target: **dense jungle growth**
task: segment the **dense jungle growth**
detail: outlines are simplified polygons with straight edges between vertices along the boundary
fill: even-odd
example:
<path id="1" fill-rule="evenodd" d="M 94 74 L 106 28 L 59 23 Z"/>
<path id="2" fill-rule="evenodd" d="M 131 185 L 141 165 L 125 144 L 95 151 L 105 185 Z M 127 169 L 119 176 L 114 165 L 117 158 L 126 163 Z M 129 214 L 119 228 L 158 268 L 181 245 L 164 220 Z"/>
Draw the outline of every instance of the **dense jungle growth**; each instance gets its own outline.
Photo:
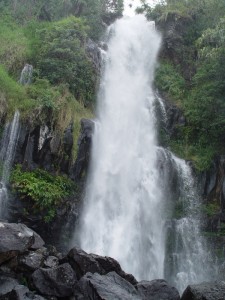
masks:
<path id="1" fill-rule="evenodd" d="M 225 2 L 218 0 L 170 0 L 164 1 L 152 8 L 143 2 L 142 8 L 138 12 L 145 12 L 148 18 L 156 21 L 157 27 L 164 32 L 164 39 L 160 59 L 160 64 L 156 74 L 156 87 L 173 102 L 182 109 L 186 119 L 186 125 L 177 127 L 177 133 L 170 142 L 172 149 L 179 155 L 187 159 L 193 160 L 199 170 L 204 170 L 210 167 L 212 159 L 215 155 L 224 153 L 225 124 L 225 79 L 224 75 L 225 57 Z"/>

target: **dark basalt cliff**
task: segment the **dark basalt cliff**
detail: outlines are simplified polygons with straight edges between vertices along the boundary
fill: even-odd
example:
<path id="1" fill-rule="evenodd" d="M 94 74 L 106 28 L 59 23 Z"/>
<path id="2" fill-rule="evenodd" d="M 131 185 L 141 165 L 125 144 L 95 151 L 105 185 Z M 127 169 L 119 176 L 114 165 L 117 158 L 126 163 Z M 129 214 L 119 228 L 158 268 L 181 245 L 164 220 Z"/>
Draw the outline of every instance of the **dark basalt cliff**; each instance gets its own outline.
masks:
<path id="1" fill-rule="evenodd" d="M 28 211 L 32 212 L 32 202 L 19 200 L 19 195 L 14 195 L 9 207 L 9 219 L 15 221 L 19 221 L 24 223 L 39 233 L 50 243 L 59 244 L 58 236 L 62 236 L 63 244 L 67 245 L 73 231 L 79 212 L 80 201 L 83 191 L 83 187 L 86 173 L 88 168 L 91 148 L 91 142 L 94 126 L 93 120 L 81 119 L 81 133 L 78 141 L 74 141 L 72 124 L 65 130 L 62 136 L 58 135 L 52 130 L 50 126 L 38 126 L 34 127 L 22 125 L 20 131 L 15 157 L 14 164 L 21 164 L 23 170 L 33 170 L 37 168 L 41 168 L 47 171 L 51 174 L 56 174 L 58 173 L 65 174 L 75 182 L 76 188 L 75 192 L 69 197 L 57 208 L 55 217 L 48 223 L 43 222 L 41 212 L 37 213 L 24 213 Z M 73 155 L 72 150 L 74 143 L 78 143 L 77 159 L 73 162 Z"/>

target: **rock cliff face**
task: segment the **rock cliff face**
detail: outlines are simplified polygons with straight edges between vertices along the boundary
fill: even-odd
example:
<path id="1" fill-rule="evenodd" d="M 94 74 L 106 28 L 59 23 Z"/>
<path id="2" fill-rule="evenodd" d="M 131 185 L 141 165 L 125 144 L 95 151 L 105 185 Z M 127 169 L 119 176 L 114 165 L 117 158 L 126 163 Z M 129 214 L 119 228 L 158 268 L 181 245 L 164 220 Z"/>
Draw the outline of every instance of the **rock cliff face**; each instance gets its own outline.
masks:
<path id="1" fill-rule="evenodd" d="M 213 231 L 219 232 L 224 230 L 225 224 L 225 156 L 220 156 L 215 159 L 210 170 L 202 174 L 201 178 L 203 182 L 203 194 L 205 201 L 205 205 L 211 205 L 211 211 L 208 211 L 208 222 L 207 226 L 208 230 Z"/>
<path id="2" fill-rule="evenodd" d="M 92 136 L 94 132 L 94 123 L 92 120 L 86 119 L 82 119 L 81 122 L 81 131 L 80 136 L 78 140 L 78 150 L 77 157 L 75 163 L 71 169 L 71 178 L 75 180 L 81 180 L 81 179 L 83 175 L 87 170 L 89 165 L 91 150 L 92 140 Z"/>
<path id="3" fill-rule="evenodd" d="M 31 126 L 22 125 L 20 131 L 16 153 L 15 159 L 15 163 L 20 163 L 25 168 L 29 170 L 33 170 L 37 167 L 41 167 L 50 172 L 53 172 L 57 170 L 69 174 L 69 171 L 72 164 L 72 150 L 74 142 L 73 139 L 73 129 L 71 124 L 65 131 L 62 136 L 51 128 L 51 124 L 48 125 L 40 126 L 29 127 Z"/>
<path id="4" fill-rule="evenodd" d="M 185 79 L 188 80 L 192 77 L 195 71 L 191 65 L 188 61 L 187 57 L 193 60 L 197 59 L 196 58 L 197 54 L 193 49 L 188 48 L 188 45 L 185 44 L 185 34 L 187 33 L 189 25 L 191 25 L 192 19 L 191 17 L 187 17 L 181 16 L 175 13 L 168 13 L 166 19 L 161 19 L 155 23 L 158 30 L 162 33 L 163 37 L 163 41 L 160 54 L 160 58 L 167 59 L 176 65 L 182 66 L 182 72 Z"/>
<path id="5" fill-rule="evenodd" d="M 32 212 L 32 203 L 29 201 L 20 201 L 16 195 L 10 203 L 9 210 L 10 221 L 19 221 L 24 223 L 41 234 L 48 242 L 58 245 L 58 236 L 61 235 L 63 243 L 67 245 L 75 225 L 79 211 L 79 204 L 84 184 L 83 175 L 87 172 L 91 146 L 91 140 L 94 124 L 92 120 L 81 119 L 81 132 L 78 144 L 78 149 L 76 161 L 73 163 L 73 145 L 78 141 L 74 141 L 73 132 L 73 125 L 71 124 L 67 127 L 62 135 L 54 131 L 50 124 L 43 126 L 30 126 L 22 124 L 19 135 L 14 164 L 21 163 L 23 170 L 33 170 L 37 168 L 41 168 L 53 174 L 65 174 L 75 181 L 76 185 L 76 190 L 71 197 L 67 198 L 64 202 L 56 211 L 56 215 L 52 221 L 48 223 L 44 223 L 42 217 L 36 213 L 30 213 L 29 215 L 23 212 L 28 211 Z"/>

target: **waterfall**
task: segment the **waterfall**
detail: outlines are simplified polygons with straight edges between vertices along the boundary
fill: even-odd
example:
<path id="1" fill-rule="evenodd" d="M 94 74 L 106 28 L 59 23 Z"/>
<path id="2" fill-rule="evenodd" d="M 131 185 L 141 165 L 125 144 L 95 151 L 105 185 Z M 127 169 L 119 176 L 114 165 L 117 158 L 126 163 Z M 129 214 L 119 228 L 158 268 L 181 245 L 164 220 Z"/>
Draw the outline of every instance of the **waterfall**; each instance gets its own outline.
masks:
<path id="1" fill-rule="evenodd" d="M 6 217 L 7 212 L 8 196 L 7 185 L 9 180 L 10 172 L 12 165 L 15 153 L 18 138 L 19 132 L 19 113 L 17 110 L 14 115 L 13 121 L 10 123 L 6 124 L 1 142 L 0 155 L 1 168 L 0 191 L 0 216 L 1 218 Z"/>
<path id="2" fill-rule="evenodd" d="M 109 30 L 110 37 L 104 71 L 99 95 L 98 108 L 98 121 L 96 125 L 93 144 L 92 163 L 86 194 L 84 207 L 79 232 L 81 247 L 86 251 L 114 257 L 120 262 L 125 271 L 133 274 L 139 279 L 150 279 L 163 277 L 164 253 L 164 198 L 159 186 L 159 172 L 157 168 L 157 149 L 154 107 L 155 98 L 151 87 L 157 55 L 160 45 L 160 39 L 152 23 L 147 22 L 143 16 L 138 15 L 132 18 L 124 18 L 117 21 Z"/>
<path id="3" fill-rule="evenodd" d="M 171 248 L 171 253 L 167 253 L 171 256 L 171 264 L 169 264 L 170 272 L 168 280 L 176 286 L 179 291 L 183 291 L 187 286 L 188 284 L 199 283 L 208 280 L 215 280 L 216 272 L 216 265 L 213 261 L 205 239 L 201 234 L 201 198 L 197 191 L 191 168 L 184 160 L 180 159 L 173 155 L 171 155 L 179 180 L 178 185 L 180 190 L 180 194 L 177 202 L 180 216 L 176 219 L 174 219 L 172 225 L 173 239 L 173 244 Z"/>
<path id="4" fill-rule="evenodd" d="M 85 251 L 113 257 L 118 260 L 125 271 L 131 273 L 139 280 L 149 280 L 159 278 L 165 278 L 182 292 L 188 284 L 195 283 L 210 279 L 215 275 L 205 241 L 200 232 L 201 226 L 200 197 L 195 186 L 191 168 L 187 162 L 178 158 L 169 151 L 157 145 L 157 134 L 156 103 L 160 108 L 164 126 L 167 122 L 166 108 L 161 98 L 153 92 L 152 85 L 157 56 L 160 45 L 160 38 L 153 25 L 141 15 L 130 18 L 124 18 L 117 21 L 109 29 L 108 50 L 104 57 L 105 65 L 103 70 L 98 99 L 98 117 L 95 123 L 95 130 L 93 138 L 92 159 L 86 186 L 85 198 L 76 237 L 80 245 Z M 181 207 L 182 215 L 174 217 L 177 207 Z"/>
<path id="5" fill-rule="evenodd" d="M 31 84 L 32 80 L 33 70 L 33 66 L 28 64 L 25 64 L 25 65 L 21 73 L 21 74 L 20 78 L 19 83 L 23 85 L 27 85 Z"/>
<path id="6" fill-rule="evenodd" d="M 162 116 L 162 120 L 164 124 L 166 124 L 168 120 L 166 109 L 163 101 L 157 92 L 156 91 L 155 96 L 157 101 L 158 101 L 160 108 Z"/>

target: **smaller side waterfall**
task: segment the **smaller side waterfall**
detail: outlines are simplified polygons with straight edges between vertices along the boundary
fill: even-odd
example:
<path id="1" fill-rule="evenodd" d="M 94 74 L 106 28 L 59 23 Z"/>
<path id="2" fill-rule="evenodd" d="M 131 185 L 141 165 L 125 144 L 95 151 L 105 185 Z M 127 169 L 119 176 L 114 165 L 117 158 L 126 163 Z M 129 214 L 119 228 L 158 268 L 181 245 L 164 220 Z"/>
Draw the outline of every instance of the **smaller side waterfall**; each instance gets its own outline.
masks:
<path id="1" fill-rule="evenodd" d="M 157 102 L 159 103 L 160 109 L 162 116 L 163 121 L 162 119 L 162 121 L 166 124 L 166 123 L 168 120 L 166 109 L 163 101 L 159 95 L 157 94 L 159 93 L 155 93 L 155 97 Z"/>
<path id="2" fill-rule="evenodd" d="M 202 282 L 207 280 L 211 281 L 216 274 L 216 268 L 212 261 L 211 253 L 208 249 L 206 241 L 201 233 L 201 222 L 202 218 L 201 213 L 201 198 L 197 191 L 191 168 L 184 160 L 178 158 L 171 153 L 171 157 L 174 163 L 174 167 L 177 171 L 179 190 L 179 197 L 176 203 L 176 215 L 171 223 L 171 227 L 173 234 L 169 236 L 171 240 L 169 241 L 170 245 L 170 255 L 171 262 L 169 265 L 170 272 L 169 277 L 171 282 L 177 287 L 179 291 L 183 291 L 188 284 Z"/>
<path id="3" fill-rule="evenodd" d="M 32 80 L 33 70 L 33 66 L 28 64 L 25 64 L 25 65 L 21 73 L 21 74 L 20 78 L 19 83 L 23 85 L 27 85 L 31 84 Z"/>
<path id="4" fill-rule="evenodd" d="M 0 154 L 1 169 L 0 186 L 0 217 L 2 218 L 6 216 L 7 212 L 8 196 L 7 185 L 9 180 L 10 172 L 12 165 L 15 153 L 19 132 L 19 113 L 17 110 L 14 115 L 13 121 L 10 123 L 6 124 L 1 143 Z"/>

